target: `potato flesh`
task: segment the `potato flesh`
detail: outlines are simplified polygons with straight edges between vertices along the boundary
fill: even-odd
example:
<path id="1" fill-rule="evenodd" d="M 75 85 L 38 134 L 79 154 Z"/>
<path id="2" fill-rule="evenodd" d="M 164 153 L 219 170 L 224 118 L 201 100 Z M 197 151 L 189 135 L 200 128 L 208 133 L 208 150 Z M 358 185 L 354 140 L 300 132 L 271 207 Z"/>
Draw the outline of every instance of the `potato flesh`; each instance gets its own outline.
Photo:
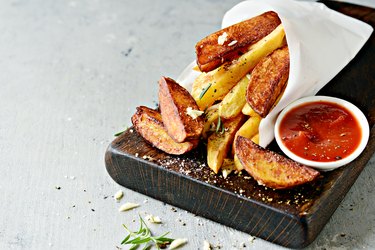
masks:
<path id="1" fill-rule="evenodd" d="M 243 107 L 246 103 L 246 91 L 249 80 L 248 76 L 247 75 L 241 79 L 229 92 L 224 98 L 221 102 L 219 106 L 219 116 L 225 119 L 229 119 L 234 117 L 238 115 L 241 111 Z"/>
<path id="2" fill-rule="evenodd" d="M 223 121 L 224 132 L 219 131 L 214 133 L 208 138 L 207 147 L 207 162 L 209 167 L 216 173 L 218 173 L 223 163 L 223 162 L 227 155 L 233 142 L 235 134 L 238 129 L 242 124 L 244 118 L 245 117 L 241 114 L 236 117 L 230 120 Z"/>

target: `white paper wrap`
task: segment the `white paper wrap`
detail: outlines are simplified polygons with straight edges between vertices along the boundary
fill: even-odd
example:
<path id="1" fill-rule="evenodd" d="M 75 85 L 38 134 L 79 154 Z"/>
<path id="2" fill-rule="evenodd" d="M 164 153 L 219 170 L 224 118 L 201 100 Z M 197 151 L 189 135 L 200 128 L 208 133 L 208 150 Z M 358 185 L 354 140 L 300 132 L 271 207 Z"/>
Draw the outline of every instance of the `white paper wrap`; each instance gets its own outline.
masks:
<path id="1" fill-rule="evenodd" d="M 288 84 L 282 97 L 274 109 L 261 121 L 259 129 L 260 137 L 260 146 L 265 147 L 274 139 L 274 124 L 278 114 L 284 108 L 290 103 L 302 97 L 314 95 L 349 63 L 355 56 L 368 39 L 374 29 L 371 26 L 365 23 L 332 10 L 320 3 L 289 0 L 248 0 L 238 4 L 228 11 L 224 16 L 222 23 L 223 28 L 271 10 L 278 13 L 285 30 L 290 56 L 290 70 Z M 181 74 L 176 81 L 191 92 L 192 84 L 199 73 L 191 69 L 196 65 L 193 61 Z"/>

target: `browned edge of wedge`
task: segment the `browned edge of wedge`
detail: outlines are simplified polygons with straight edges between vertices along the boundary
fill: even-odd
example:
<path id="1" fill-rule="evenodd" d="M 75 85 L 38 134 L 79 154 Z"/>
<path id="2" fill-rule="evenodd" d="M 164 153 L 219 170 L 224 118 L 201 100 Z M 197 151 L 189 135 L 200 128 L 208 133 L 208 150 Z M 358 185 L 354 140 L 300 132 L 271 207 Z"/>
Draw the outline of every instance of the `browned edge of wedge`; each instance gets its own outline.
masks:
<path id="1" fill-rule="evenodd" d="M 244 168 L 259 184 L 276 189 L 283 189 L 290 188 L 314 181 L 320 174 L 318 171 L 294 161 L 276 153 L 261 147 L 256 144 L 249 139 L 241 136 L 238 136 L 235 142 L 235 151 L 237 156 Z"/>
<path id="2" fill-rule="evenodd" d="M 207 72 L 216 68 L 226 62 L 231 61 L 247 51 L 249 47 L 271 33 L 281 22 L 277 14 L 273 11 L 269 11 L 257 16 L 233 25 L 218 31 L 204 38 L 196 44 L 197 64 L 202 72 Z M 227 39 L 222 45 L 218 43 L 219 37 L 223 35 L 224 31 L 227 35 Z"/>
<path id="3" fill-rule="evenodd" d="M 246 99 L 248 103 L 263 119 L 270 111 L 278 97 L 283 90 L 289 77 L 289 64 L 290 66 L 288 46 L 284 46 L 284 47 L 276 50 L 272 53 L 261 60 L 252 71 L 246 93 Z"/>
<path id="4" fill-rule="evenodd" d="M 177 83 L 172 79 L 167 77 L 162 77 L 159 81 L 159 105 L 162 117 L 163 123 L 169 135 L 177 142 L 183 142 L 187 140 L 199 139 L 204 127 L 204 122 L 203 115 L 194 119 L 187 114 L 187 108 L 191 108 L 194 110 L 200 110 L 194 99 L 188 91 Z"/>
<path id="5" fill-rule="evenodd" d="M 144 106 L 139 106 L 141 107 L 137 107 L 136 113 L 131 118 L 133 125 L 137 132 L 149 143 L 159 149 L 169 154 L 180 155 L 188 152 L 194 148 L 199 144 L 199 140 L 195 140 L 189 141 L 182 143 L 175 142 L 168 134 L 163 124 L 161 114 L 154 110 Z"/>

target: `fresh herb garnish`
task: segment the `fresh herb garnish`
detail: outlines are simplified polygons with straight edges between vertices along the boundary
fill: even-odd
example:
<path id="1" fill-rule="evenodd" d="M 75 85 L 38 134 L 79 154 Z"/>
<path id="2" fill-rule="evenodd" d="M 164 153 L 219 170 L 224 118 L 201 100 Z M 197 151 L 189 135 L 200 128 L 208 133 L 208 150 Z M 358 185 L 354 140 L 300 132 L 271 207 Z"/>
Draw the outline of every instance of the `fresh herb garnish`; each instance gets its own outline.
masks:
<path id="1" fill-rule="evenodd" d="M 160 236 L 152 236 L 152 234 L 150 230 L 141 216 L 139 216 L 140 220 L 140 226 L 139 230 L 134 232 L 130 230 L 123 224 L 123 226 L 126 230 L 129 233 L 121 243 L 123 245 L 127 244 L 131 244 L 131 246 L 128 250 L 133 250 L 138 248 L 139 246 L 143 245 L 143 249 L 148 249 L 153 245 L 155 245 L 157 249 L 160 249 L 160 246 L 164 246 L 169 244 L 175 239 L 165 237 L 169 232 L 165 233 Z"/>
<path id="2" fill-rule="evenodd" d="M 209 85 L 203 89 L 202 90 L 202 91 L 199 96 L 199 99 L 203 99 L 202 98 L 211 86 L 213 84 L 209 83 Z"/>
<path id="3" fill-rule="evenodd" d="M 219 115 L 218 120 L 216 128 L 216 133 L 220 133 L 218 132 L 224 133 L 224 125 L 222 121 L 220 116 Z"/>
<path id="4" fill-rule="evenodd" d="M 124 130 L 122 131 L 121 131 L 113 135 L 116 137 L 124 133 L 126 131 Z"/>

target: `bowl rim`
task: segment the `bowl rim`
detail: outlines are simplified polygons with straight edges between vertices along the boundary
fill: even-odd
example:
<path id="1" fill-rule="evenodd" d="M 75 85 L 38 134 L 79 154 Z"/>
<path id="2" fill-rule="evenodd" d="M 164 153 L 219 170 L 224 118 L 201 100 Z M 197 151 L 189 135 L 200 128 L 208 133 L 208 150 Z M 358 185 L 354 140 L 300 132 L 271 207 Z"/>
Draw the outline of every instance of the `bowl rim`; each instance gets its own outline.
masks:
<path id="1" fill-rule="evenodd" d="M 345 165 L 351 162 L 355 159 L 362 153 L 366 146 L 368 142 L 369 138 L 369 124 L 364 114 L 358 107 L 351 103 L 345 100 L 339 98 L 328 96 L 307 96 L 309 97 L 304 97 L 292 102 L 285 108 L 281 111 L 276 120 L 274 128 L 274 133 L 276 141 L 281 150 L 290 158 L 299 163 L 324 171 L 330 171 Z M 321 101 L 328 102 L 336 104 L 345 108 L 356 118 L 362 131 L 362 137 L 360 142 L 358 146 L 351 154 L 344 158 L 336 161 L 325 162 L 321 162 L 309 160 L 303 158 L 295 154 L 291 151 L 283 144 L 279 131 L 280 124 L 284 117 L 290 110 L 306 103 L 318 102 Z"/>

